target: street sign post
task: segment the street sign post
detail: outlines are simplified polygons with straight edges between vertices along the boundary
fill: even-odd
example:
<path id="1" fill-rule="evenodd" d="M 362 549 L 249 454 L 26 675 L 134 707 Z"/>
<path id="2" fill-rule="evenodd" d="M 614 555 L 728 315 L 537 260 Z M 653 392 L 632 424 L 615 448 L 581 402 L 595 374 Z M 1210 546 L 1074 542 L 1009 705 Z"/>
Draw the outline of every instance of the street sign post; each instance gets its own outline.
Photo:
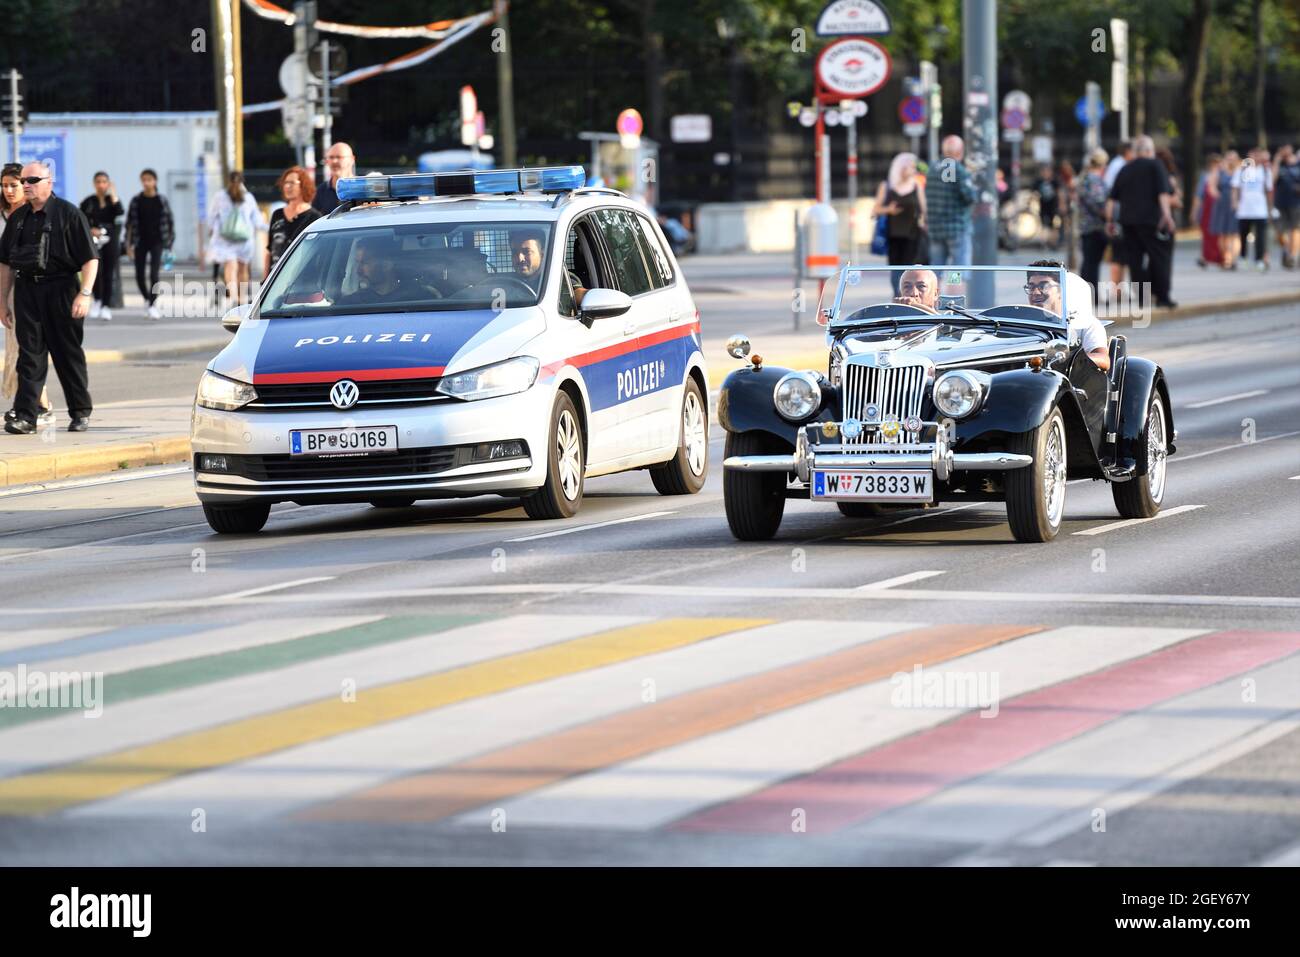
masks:
<path id="1" fill-rule="evenodd" d="M 920 76 L 922 88 L 922 95 L 926 97 L 928 102 L 929 122 L 928 152 L 929 164 L 934 167 L 939 162 L 938 147 L 938 132 L 941 127 L 941 93 L 937 81 L 938 73 L 936 65 L 932 61 L 923 60 L 920 64 Z"/>
<path id="2" fill-rule="evenodd" d="M 1003 129 L 1003 138 L 1011 147 L 1011 172 L 1009 184 L 1009 192 L 1014 201 L 1017 194 L 1021 170 L 1021 145 L 1024 139 L 1025 132 L 1031 125 L 1030 111 L 1032 107 L 1032 98 L 1024 90 L 1011 90 L 1002 98 L 1003 109 L 1001 115 L 1001 125 Z"/>
<path id="3" fill-rule="evenodd" d="M 20 152 L 20 140 L 24 125 L 26 112 L 25 102 L 26 96 L 26 86 L 21 74 L 15 69 L 11 68 L 4 74 L 2 101 L 4 127 L 11 135 L 12 160 L 18 163 Z"/>
<path id="4" fill-rule="evenodd" d="M 1090 81 L 1085 86 L 1085 96 L 1076 103 L 1075 115 L 1081 124 L 1085 126 L 1085 154 L 1089 154 L 1100 147 L 1100 123 L 1107 113 L 1101 96 L 1101 88 L 1098 83 Z"/>
<path id="5" fill-rule="evenodd" d="M 1111 107 L 1120 114 L 1120 142 L 1128 141 L 1129 135 L 1127 83 L 1128 57 L 1128 24 L 1126 20 L 1114 18 L 1110 20 L 1110 26 L 1114 59 L 1112 66 L 1111 89 Z"/>

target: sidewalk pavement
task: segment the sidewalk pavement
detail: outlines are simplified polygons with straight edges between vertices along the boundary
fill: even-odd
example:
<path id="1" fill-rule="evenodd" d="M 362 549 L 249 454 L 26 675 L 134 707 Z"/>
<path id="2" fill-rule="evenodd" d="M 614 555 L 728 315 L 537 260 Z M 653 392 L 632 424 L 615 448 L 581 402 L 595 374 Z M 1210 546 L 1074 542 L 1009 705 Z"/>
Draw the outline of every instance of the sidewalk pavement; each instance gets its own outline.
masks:
<path id="1" fill-rule="evenodd" d="M 753 254 L 722 257 L 686 257 L 680 262 L 705 320 L 704 347 L 712 391 L 738 363 L 724 352 L 728 334 L 741 329 L 753 338 L 755 349 L 772 365 L 819 368 L 825 363 L 824 332 L 814 321 L 815 303 L 811 282 L 806 284 L 809 305 L 798 333 L 793 331 L 790 307 L 793 284 L 788 254 Z M 97 407 L 89 432 L 68 434 L 66 412 L 60 411 L 55 429 L 36 436 L 0 435 L 0 488 L 110 472 L 123 468 L 188 461 L 189 398 L 144 398 Z M 110 324 L 87 319 L 86 340 L 90 361 L 105 362 L 215 353 L 230 340 L 214 316 L 146 320 L 142 300 L 132 285 L 126 293 L 127 308 L 116 311 Z M 1154 311 L 1154 322 L 1300 302 L 1300 271 L 1271 270 L 1261 274 L 1243 263 L 1235 273 L 1195 267 L 1196 245 L 1180 242 L 1176 248 L 1173 290 L 1179 309 Z M 179 265 L 176 271 L 187 277 L 199 277 L 196 265 Z M 1040 258 L 1042 251 L 1024 251 L 1015 263 Z M 1120 316 L 1115 327 L 1132 324 Z"/>

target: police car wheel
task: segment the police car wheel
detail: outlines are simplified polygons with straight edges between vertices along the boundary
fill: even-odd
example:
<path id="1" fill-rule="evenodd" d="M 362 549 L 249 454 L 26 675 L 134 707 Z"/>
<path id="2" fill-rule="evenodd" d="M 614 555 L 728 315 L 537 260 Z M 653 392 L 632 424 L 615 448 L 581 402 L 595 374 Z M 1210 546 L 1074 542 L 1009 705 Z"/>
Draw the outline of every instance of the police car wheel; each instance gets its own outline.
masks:
<path id="1" fill-rule="evenodd" d="M 781 523 L 785 505 L 786 472 L 749 472 L 737 470 L 725 470 L 723 476 L 724 505 L 729 526 L 734 536 L 741 541 L 765 540 L 774 537 Z M 782 450 L 776 446 L 776 440 L 760 432 L 728 433 L 724 453 L 726 457 L 762 454 L 779 454 Z"/>
<path id="2" fill-rule="evenodd" d="M 206 520 L 212 529 L 219 534 L 246 534 L 258 532 L 262 529 L 269 517 L 270 502 L 241 505 L 216 505 L 204 504 L 203 509 Z"/>
<path id="3" fill-rule="evenodd" d="M 684 389 L 681 418 L 682 431 L 677 452 L 669 462 L 649 469 L 654 488 L 662 495 L 697 494 L 704 485 L 707 476 L 709 429 L 707 403 L 698 384 L 693 378 L 689 378 Z"/>
<path id="4" fill-rule="evenodd" d="M 557 396 L 552 412 L 546 484 L 523 500 L 523 506 L 528 516 L 535 519 L 555 519 L 571 517 L 578 512 L 582 501 L 585 469 L 585 447 L 578 413 L 569 395 L 561 390 Z"/>

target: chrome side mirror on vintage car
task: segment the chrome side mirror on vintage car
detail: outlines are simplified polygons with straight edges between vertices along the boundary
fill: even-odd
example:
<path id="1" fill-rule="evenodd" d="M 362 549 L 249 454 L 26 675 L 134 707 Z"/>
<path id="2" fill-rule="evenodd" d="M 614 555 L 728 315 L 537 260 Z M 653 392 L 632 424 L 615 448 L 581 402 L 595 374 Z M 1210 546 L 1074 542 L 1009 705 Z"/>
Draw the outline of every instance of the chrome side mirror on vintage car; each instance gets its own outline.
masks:
<path id="1" fill-rule="evenodd" d="M 1055 340 L 1048 344 L 1045 351 L 1045 357 L 1046 365 L 1050 368 L 1059 364 L 1064 364 L 1068 359 L 1070 350 L 1068 346 L 1060 340 Z"/>
<path id="2" fill-rule="evenodd" d="M 747 336 L 740 334 L 734 334 L 726 342 L 726 351 L 731 357 L 742 360 L 749 356 L 751 349 L 751 343 Z"/>
<path id="3" fill-rule="evenodd" d="M 248 317 L 253 308 L 252 304 L 245 304 L 233 307 L 226 312 L 221 319 L 221 323 L 224 329 L 233 334 L 238 330 L 244 319 Z"/>
<path id="4" fill-rule="evenodd" d="M 579 318 L 590 319 L 610 318 L 624 314 L 631 308 L 632 300 L 628 295 L 620 291 L 606 288 L 591 288 L 583 295 L 579 314 Z"/>

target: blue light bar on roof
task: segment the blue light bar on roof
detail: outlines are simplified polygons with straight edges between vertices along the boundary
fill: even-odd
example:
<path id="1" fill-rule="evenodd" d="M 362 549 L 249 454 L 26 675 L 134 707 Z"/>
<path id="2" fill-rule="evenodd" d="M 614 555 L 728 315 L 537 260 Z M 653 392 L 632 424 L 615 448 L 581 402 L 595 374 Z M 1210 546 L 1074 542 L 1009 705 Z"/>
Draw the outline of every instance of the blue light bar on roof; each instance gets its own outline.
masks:
<path id="1" fill-rule="evenodd" d="M 581 188 L 585 183 L 585 172 L 582 166 L 573 166 L 480 171 L 462 171 L 432 174 L 424 173 L 342 178 L 338 183 L 337 194 L 341 201 L 373 202 L 417 198 L 422 196 L 491 195 L 513 194 L 528 191 L 539 191 L 543 193 L 559 193 Z"/>

